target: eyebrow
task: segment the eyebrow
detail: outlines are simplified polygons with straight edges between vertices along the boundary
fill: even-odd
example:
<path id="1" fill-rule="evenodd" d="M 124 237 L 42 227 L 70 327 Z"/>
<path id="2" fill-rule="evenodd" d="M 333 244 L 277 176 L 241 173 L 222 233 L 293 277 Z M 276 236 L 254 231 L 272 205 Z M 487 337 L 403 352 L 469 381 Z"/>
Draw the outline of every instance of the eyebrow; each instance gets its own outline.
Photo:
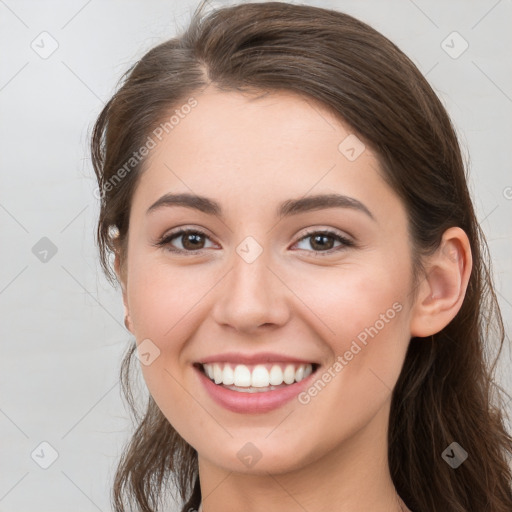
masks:
<path id="1" fill-rule="evenodd" d="M 319 195 L 309 196 L 298 199 L 289 199 L 280 204 L 276 214 L 280 217 L 287 217 L 306 212 L 330 208 L 347 208 L 362 212 L 375 221 L 375 218 L 368 208 L 358 200 L 348 196 L 336 194 L 323 194 Z M 215 201 L 206 197 L 188 193 L 174 194 L 168 193 L 161 197 L 149 207 L 146 213 L 147 214 L 164 207 L 180 206 L 195 209 L 207 214 L 216 216 L 223 218 L 222 207 Z"/>

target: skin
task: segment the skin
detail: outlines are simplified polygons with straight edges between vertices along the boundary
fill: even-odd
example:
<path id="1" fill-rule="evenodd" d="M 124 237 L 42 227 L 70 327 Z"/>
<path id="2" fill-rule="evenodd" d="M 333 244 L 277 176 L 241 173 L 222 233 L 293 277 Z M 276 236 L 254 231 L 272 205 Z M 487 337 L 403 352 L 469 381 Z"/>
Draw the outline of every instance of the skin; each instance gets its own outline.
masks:
<path id="1" fill-rule="evenodd" d="M 459 227 L 446 230 L 440 249 L 425 262 L 427 274 L 413 290 L 412 271 L 412 248 L 407 229 L 407 214 L 400 199 L 382 178 L 377 158 L 368 146 L 355 161 L 349 161 L 337 147 L 353 130 L 317 103 L 290 93 L 276 92 L 256 99 L 236 92 L 220 92 L 211 87 L 195 97 L 199 104 L 152 150 L 134 194 L 131 207 L 127 253 L 116 255 L 115 267 L 122 284 L 128 327 L 139 343 L 148 338 L 161 352 L 150 365 L 141 365 L 147 386 L 160 409 L 180 435 L 198 451 L 203 511 L 283 511 L 397 512 L 401 510 L 389 471 L 387 456 L 387 434 L 391 396 L 402 367 L 411 336 L 429 336 L 445 327 L 460 309 L 471 270 L 471 255 L 467 237 Z M 258 415 L 233 413 L 214 403 L 202 386 L 192 364 L 204 357 L 231 350 L 246 353 L 277 352 L 321 363 L 320 377 L 366 328 L 374 324 L 396 302 L 402 308 L 307 405 L 295 399 L 276 410 Z M 275 214 L 280 202 L 320 193 L 340 193 L 357 199 L 369 209 L 375 219 L 348 207 L 323 209 L 280 219 Z M 165 193 L 196 193 L 221 203 L 224 219 L 182 206 L 163 207 L 146 215 L 146 210 Z M 153 244 L 176 227 L 196 228 L 208 233 L 199 243 L 204 253 L 195 255 L 183 236 L 173 239 L 172 246 L 190 251 L 180 255 Z M 347 248 L 334 238 L 327 238 L 326 256 L 305 231 L 330 228 L 356 244 Z M 250 265 L 235 250 L 250 235 L 264 250 Z M 249 441 L 261 452 L 261 459 L 249 469 L 236 454 Z"/>

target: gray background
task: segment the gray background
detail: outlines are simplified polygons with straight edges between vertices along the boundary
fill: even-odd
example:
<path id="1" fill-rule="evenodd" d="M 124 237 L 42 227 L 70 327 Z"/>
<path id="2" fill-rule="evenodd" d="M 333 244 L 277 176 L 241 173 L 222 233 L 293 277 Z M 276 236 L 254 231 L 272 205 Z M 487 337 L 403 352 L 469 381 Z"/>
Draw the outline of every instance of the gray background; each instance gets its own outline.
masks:
<path id="1" fill-rule="evenodd" d="M 0 274 L 1 342 L 0 379 L 0 511 L 108 511 L 111 480 L 120 449 L 127 438 L 131 423 L 120 397 L 118 370 L 121 357 L 131 340 L 123 324 L 123 312 L 120 291 L 111 287 L 100 271 L 93 235 L 98 209 L 87 143 L 93 121 L 124 71 L 154 45 L 170 37 L 186 25 L 197 2 L 183 1 L 101 0 L 46 1 L 0 0 L 0 227 L 1 231 Z M 510 0 L 452 1 L 401 0 L 341 1 L 302 2 L 339 9 L 362 19 L 386 35 L 411 57 L 439 94 L 455 123 L 471 173 L 470 183 L 479 219 L 489 241 L 499 298 L 508 333 L 512 312 L 512 241 L 509 227 L 512 205 L 511 145 L 512 73 L 510 62 L 512 7 Z M 510 353 L 506 348 L 501 365 L 501 383 L 510 393 L 512 382 L 509 372 Z M 59 455 L 47 470 L 39 466 L 52 462 L 52 449 L 39 443 L 48 442 Z M 58 251 L 53 256 L 47 241 L 39 241 L 46 236 Z M 56 52 L 46 56 L 56 43 Z"/>

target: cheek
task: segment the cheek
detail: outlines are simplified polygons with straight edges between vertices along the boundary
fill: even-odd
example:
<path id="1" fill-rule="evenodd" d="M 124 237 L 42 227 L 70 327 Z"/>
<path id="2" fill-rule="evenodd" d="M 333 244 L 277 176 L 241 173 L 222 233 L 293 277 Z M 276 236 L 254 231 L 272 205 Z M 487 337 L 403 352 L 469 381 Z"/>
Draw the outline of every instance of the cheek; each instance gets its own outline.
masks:
<path id="1" fill-rule="evenodd" d="M 389 331 L 390 326 L 397 327 L 398 310 L 402 310 L 408 287 L 407 277 L 400 270 L 400 265 L 395 269 L 388 267 L 382 271 L 383 267 L 372 262 L 361 266 L 356 264 L 337 269 L 327 268 L 308 273 L 296 273 L 294 278 L 290 275 L 288 281 L 290 287 L 311 311 L 310 317 L 318 329 L 319 326 L 326 340 L 331 340 L 330 346 L 339 353 L 349 348 L 350 341 L 361 334 L 360 338 L 363 343 L 368 329 L 375 333 L 373 326 L 379 331 Z"/>
<path id="2" fill-rule="evenodd" d="M 311 396 L 304 396 L 305 401 L 311 400 L 315 414 L 334 414 L 328 410 L 332 408 L 343 412 L 336 423 L 338 429 L 346 414 L 351 414 L 354 419 L 363 419 L 379 408 L 389 395 L 399 376 L 409 341 L 407 304 L 408 280 L 405 261 L 391 264 L 373 262 L 364 266 L 351 265 L 337 270 L 330 269 L 322 274 L 304 275 L 294 281 L 295 286 L 291 286 L 313 312 L 312 321 L 329 349 L 329 360 L 325 362 L 324 371 L 318 377 L 329 383 L 321 393 L 323 398 L 316 400 L 316 389 L 311 389 Z M 320 382 L 317 389 L 324 389 Z M 325 409 L 321 412 L 315 409 Z"/>
<path id="3" fill-rule="evenodd" d="M 178 422 L 182 416 L 188 417 L 190 410 L 190 397 L 183 388 L 187 386 L 186 379 L 190 377 L 187 371 L 191 362 L 187 358 L 186 347 L 205 314 L 208 294 L 218 280 L 206 264 L 205 268 L 193 267 L 173 267 L 160 261 L 133 257 L 129 276 L 128 301 L 135 336 L 138 345 L 148 339 L 156 346 L 157 357 L 148 365 L 141 364 L 141 369 L 148 388 L 160 408 L 165 411 L 168 418 Z M 169 396 L 173 406 L 167 411 L 169 404 Z"/>
<path id="4" fill-rule="evenodd" d="M 187 433 L 191 424 L 197 423 L 197 417 L 201 418 L 201 413 L 191 398 L 187 381 L 187 368 L 183 361 L 185 344 L 193 335 L 195 322 L 200 320 L 196 317 L 200 312 L 201 299 L 209 288 L 207 273 L 201 279 L 194 277 L 193 269 L 173 268 L 161 263 L 138 260 L 134 256 L 129 276 L 128 300 L 135 336 L 139 345 L 149 338 L 159 352 L 157 357 L 146 365 L 141 357 L 141 370 L 148 389 L 156 403 L 170 422 L 179 432 Z"/>
<path id="5" fill-rule="evenodd" d="M 198 305 L 215 283 L 214 276 L 206 264 L 202 269 L 198 267 L 182 267 L 167 265 L 161 261 L 155 261 L 133 258 L 129 276 L 128 298 L 129 308 L 137 339 L 149 338 L 154 337 L 161 340 L 168 336 L 174 339 L 181 339 L 177 335 L 183 324 L 182 320 L 189 315 L 194 314 L 194 307 Z"/>

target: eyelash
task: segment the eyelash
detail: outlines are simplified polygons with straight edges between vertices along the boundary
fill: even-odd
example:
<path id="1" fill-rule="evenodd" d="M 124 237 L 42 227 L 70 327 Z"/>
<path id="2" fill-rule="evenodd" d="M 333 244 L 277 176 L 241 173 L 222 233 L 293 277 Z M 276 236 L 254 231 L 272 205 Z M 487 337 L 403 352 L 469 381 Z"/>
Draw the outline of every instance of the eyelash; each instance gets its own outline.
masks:
<path id="1" fill-rule="evenodd" d="M 332 230 L 326 229 L 324 230 L 311 230 L 304 234 L 295 244 L 314 235 L 326 235 L 334 238 L 342 244 L 341 246 L 324 251 L 307 251 L 321 257 L 327 256 L 345 249 L 349 247 L 355 247 L 355 243 L 347 238 Z M 185 250 L 173 248 L 170 245 L 171 241 L 174 239 L 187 234 L 195 234 L 209 238 L 206 233 L 198 229 L 182 229 L 165 235 L 153 245 L 160 247 L 170 246 L 166 249 L 173 253 L 182 254 L 187 253 L 195 255 L 201 254 L 208 249 L 189 250 Z"/>

